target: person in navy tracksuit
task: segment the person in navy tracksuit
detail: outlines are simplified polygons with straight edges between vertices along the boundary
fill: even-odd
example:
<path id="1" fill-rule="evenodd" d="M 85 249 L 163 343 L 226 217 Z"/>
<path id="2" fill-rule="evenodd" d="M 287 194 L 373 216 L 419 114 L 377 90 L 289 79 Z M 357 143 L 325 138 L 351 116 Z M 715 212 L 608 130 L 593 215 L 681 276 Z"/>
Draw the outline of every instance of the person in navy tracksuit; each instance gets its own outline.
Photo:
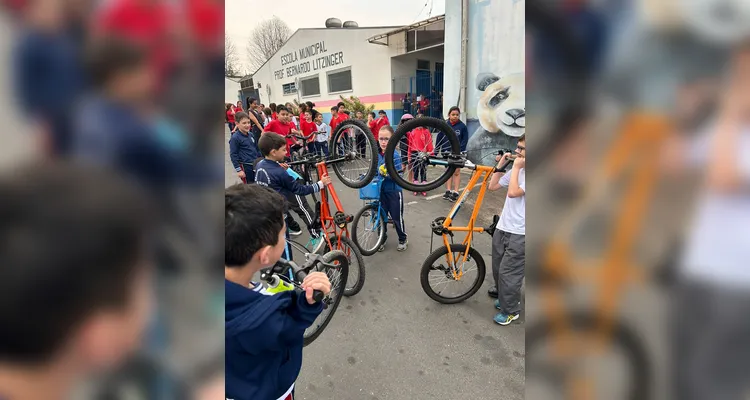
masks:
<path id="1" fill-rule="evenodd" d="M 395 183 L 391 178 L 387 176 L 384 164 L 384 152 L 389 140 L 394 133 L 393 129 L 390 125 L 386 125 L 380 128 L 378 139 L 380 147 L 380 152 L 378 158 L 378 170 L 383 177 L 382 179 L 380 201 L 383 208 L 390 217 L 394 224 L 398 236 L 399 242 L 397 250 L 402 251 L 406 250 L 408 244 L 403 215 L 403 193 L 402 188 Z M 400 153 L 395 150 L 394 157 L 394 163 L 397 170 L 403 170 Z M 384 244 L 380 247 L 379 251 L 384 251 Z M 387 231 L 387 224 L 384 225 Z"/>
<path id="2" fill-rule="evenodd" d="M 250 129 L 250 118 L 248 114 L 244 112 L 238 112 L 235 116 L 236 125 L 237 129 L 232 135 L 229 142 L 230 148 L 230 159 L 240 179 L 245 183 L 251 183 L 255 182 L 255 175 L 253 163 L 260 155 L 258 146 Z"/>
<path id="3" fill-rule="evenodd" d="M 454 131 L 459 141 L 461 152 L 465 152 L 468 143 L 469 133 L 467 128 L 464 122 L 460 120 L 460 109 L 454 106 L 450 108 L 448 123 Z M 460 187 L 460 168 L 455 171 L 454 176 L 446 182 L 446 191 L 442 198 L 454 202 L 458 200 L 459 196 L 458 191 Z M 437 144 L 435 151 L 439 151 L 444 155 L 450 154 L 451 151 L 449 143 L 443 132 L 439 132 L 436 139 Z"/>
<path id="4" fill-rule="evenodd" d="M 312 185 L 307 185 L 291 176 L 287 171 L 288 166 L 280 163 L 285 159 L 287 152 L 286 140 L 282 136 L 272 133 L 264 133 L 259 141 L 259 146 L 264 158 L 256 165 L 256 183 L 268 187 L 281 194 L 287 199 L 288 206 L 292 206 L 290 201 L 298 196 L 303 197 L 319 191 L 331 183 L 331 178 L 326 175 L 321 177 L 320 181 Z M 313 225 L 313 219 L 314 211 L 310 209 L 306 202 L 299 202 L 297 206 L 302 207 L 305 215 L 304 220 L 310 232 L 313 252 L 317 251 L 323 243 L 323 237 Z M 290 246 L 287 259 L 291 259 L 291 248 Z"/>
<path id="5" fill-rule="evenodd" d="M 312 324 L 323 309 L 323 304 L 313 300 L 313 290 L 320 290 L 325 294 L 330 293 L 330 282 L 326 274 L 321 272 L 310 272 L 301 284 L 303 292 L 283 291 L 274 294 L 252 279 L 260 269 L 274 265 L 283 254 L 285 248 L 283 234 L 285 208 L 283 198 L 273 191 L 258 185 L 237 184 L 225 190 L 226 223 L 225 228 L 225 385 L 226 399 L 239 400 L 294 400 L 295 382 L 302 368 L 304 331 Z"/>

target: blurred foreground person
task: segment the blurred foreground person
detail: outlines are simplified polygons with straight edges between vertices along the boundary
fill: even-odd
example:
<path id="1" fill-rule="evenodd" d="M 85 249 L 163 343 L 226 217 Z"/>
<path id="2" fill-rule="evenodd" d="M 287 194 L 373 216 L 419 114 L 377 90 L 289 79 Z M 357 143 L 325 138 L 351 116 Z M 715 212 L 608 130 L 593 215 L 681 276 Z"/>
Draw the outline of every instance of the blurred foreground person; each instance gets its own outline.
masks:
<path id="1" fill-rule="evenodd" d="M 72 123 L 71 116 L 77 99 L 83 89 L 84 76 L 80 56 L 79 41 L 66 12 L 65 3 L 61 0 L 31 0 L 24 9 L 25 28 L 14 52 L 14 63 L 13 80 L 19 108 L 34 126 L 34 131 L 44 154 L 51 156 L 65 155 L 70 148 Z"/>
<path id="2" fill-rule="evenodd" d="M 673 398 L 684 400 L 701 399 L 746 399 L 750 367 L 750 270 L 747 263 L 750 259 L 750 47 L 746 44 L 735 52 L 716 118 L 685 154 L 690 155 L 688 162 L 705 173 L 705 179 L 684 249 L 681 267 L 681 280 L 676 294 L 673 332 L 675 380 L 676 387 Z"/>
<path id="3" fill-rule="evenodd" d="M 21 169 L 0 179 L 0 398 L 17 400 L 34 399 L 64 399 L 87 374 L 115 367 L 137 347 L 150 311 L 150 258 L 148 234 L 149 206 L 142 193 L 129 182 L 104 169 L 84 169 L 69 165 L 43 163 Z"/>

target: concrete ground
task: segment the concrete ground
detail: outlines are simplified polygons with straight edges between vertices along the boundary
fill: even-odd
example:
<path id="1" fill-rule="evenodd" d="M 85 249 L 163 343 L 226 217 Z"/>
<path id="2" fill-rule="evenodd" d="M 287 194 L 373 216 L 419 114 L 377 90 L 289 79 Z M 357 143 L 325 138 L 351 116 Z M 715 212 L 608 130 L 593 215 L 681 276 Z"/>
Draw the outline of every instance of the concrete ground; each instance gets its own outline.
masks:
<path id="1" fill-rule="evenodd" d="M 416 198 L 409 192 L 404 193 L 406 230 L 409 237 L 409 248 L 404 252 L 397 252 L 395 231 L 390 233 L 385 252 L 365 257 L 366 279 L 364 287 L 358 295 L 343 299 L 331 323 L 317 340 L 305 349 L 303 368 L 297 384 L 297 396 L 301 399 L 341 399 L 394 400 L 444 398 L 467 399 L 522 399 L 524 395 L 524 318 L 504 328 L 492 322 L 495 310 L 486 292 L 491 280 L 491 238 L 485 234 L 476 236 L 475 246 L 484 257 L 488 272 L 485 283 L 476 295 L 462 303 L 454 305 L 442 305 L 430 299 L 422 290 L 419 279 L 421 265 L 430 252 L 430 220 L 446 215 L 452 203 L 439 198 L 443 191 L 437 190 Z M 362 205 L 357 192 L 338 183 L 334 179 L 337 192 L 347 213 L 354 214 Z M 238 182 L 227 156 L 226 186 Z M 471 206 L 465 205 L 457 217 L 457 224 L 465 223 Z M 493 207 L 483 206 L 482 214 L 500 213 Z M 503 192 L 488 193 L 488 197 L 505 197 Z"/>

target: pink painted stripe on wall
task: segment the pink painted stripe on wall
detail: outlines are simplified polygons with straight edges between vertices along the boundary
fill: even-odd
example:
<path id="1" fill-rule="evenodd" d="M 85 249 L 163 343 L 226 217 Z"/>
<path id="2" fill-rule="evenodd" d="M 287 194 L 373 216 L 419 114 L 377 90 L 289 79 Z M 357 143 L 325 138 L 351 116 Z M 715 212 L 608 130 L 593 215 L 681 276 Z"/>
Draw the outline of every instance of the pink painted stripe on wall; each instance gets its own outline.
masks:
<path id="1" fill-rule="evenodd" d="M 388 94 L 375 95 L 371 96 L 365 96 L 359 97 L 360 101 L 368 104 L 384 102 L 393 102 L 400 101 L 403 95 L 396 94 L 392 94 L 388 93 Z M 318 101 L 314 102 L 317 109 L 321 109 L 323 107 L 330 107 L 336 105 L 341 99 L 336 99 L 334 100 Z M 350 96 L 345 96 L 343 97 L 347 98 Z"/>

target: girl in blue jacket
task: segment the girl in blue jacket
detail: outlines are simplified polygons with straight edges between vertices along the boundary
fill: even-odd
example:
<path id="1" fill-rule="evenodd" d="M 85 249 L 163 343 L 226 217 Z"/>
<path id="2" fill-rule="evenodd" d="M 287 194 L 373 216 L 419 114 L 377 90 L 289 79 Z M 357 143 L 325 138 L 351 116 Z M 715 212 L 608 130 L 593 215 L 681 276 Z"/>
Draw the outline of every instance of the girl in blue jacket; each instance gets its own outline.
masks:
<path id="1" fill-rule="evenodd" d="M 393 128 L 389 125 L 385 125 L 379 131 L 378 139 L 380 147 L 378 159 L 378 169 L 383 178 L 382 179 L 380 201 L 383 208 L 393 222 L 399 239 L 397 250 L 402 251 L 406 250 L 408 244 L 403 215 L 403 195 L 402 188 L 395 183 L 387 174 L 384 163 L 384 152 L 388 142 L 394 133 Z M 394 163 L 397 170 L 403 170 L 400 153 L 395 150 L 394 157 Z M 384 245 L 380 247 L 379 251 L 384 251 Z M 384 225 L 387 233 L 387 224 Z"/>

